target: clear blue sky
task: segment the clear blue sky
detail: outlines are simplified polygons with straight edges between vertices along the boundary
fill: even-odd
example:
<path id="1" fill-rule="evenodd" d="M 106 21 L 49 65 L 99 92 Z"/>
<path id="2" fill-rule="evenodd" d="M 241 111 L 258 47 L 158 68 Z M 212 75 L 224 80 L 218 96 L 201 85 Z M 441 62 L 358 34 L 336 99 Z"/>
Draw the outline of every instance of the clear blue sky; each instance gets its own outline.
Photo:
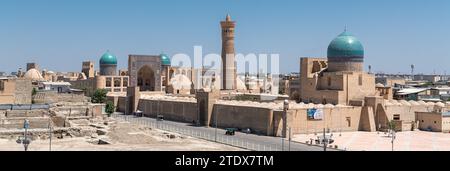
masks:
<path id="1" fill-rule="evenodd" d="M 280 53 L 282 72 L 299 72 L 299 56 L 325 57 L 328 44 L 336 36 L 343 31 L 345 27 L 362 41 L 366 50 L 366 66 L 371 64 L 374 71 L 383 71 L 393 73 L 409 73 L 409 64 L 415 64 L 417 72 L 430 73 L 450 73 L 450 0 L 444 0 L 288 0 L 142 0 L 1 0 L 0 7 L 0 71 L 14 71 L 19 67 L 25 67 L 26 62 L 37 62 L 44 68 L 56 71 L 80 71 L 82 60 L 94 60 L 97 66 L 99 57 L 108 49 L 119 57 L 119 68 L 127 68 L 127 54 L 158 54 L 164 52 L 170 55 L 177 53 L 186 53 L 193 56 L 193 45 L 202 45 L 206 53 L 221 53 L 221 45 L 219 23 L 229 12 L 238 23 L 237 27 L 236 50 L 240 53 Z"/>

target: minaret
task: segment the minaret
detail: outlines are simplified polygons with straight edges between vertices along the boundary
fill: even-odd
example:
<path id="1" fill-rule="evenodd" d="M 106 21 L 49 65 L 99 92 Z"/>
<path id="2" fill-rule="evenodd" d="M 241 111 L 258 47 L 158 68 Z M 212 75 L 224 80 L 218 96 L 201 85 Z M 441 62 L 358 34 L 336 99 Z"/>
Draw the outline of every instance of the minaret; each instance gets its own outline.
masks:
<path id="1" fill-rule="evenodd" d="M 236 25 L 235 21 L 232 21 L 230 15 L 227 15 L 226 20 L 221 22 L 222 34 L 222 72 L 223 90 L 235 90 L 236 88 L 237 83 L 236 78 L 237 77 L 236 70 L 235 51 L 234 44 L 234 40 L 235 34 L 234 36 L 235 26 Z"/>

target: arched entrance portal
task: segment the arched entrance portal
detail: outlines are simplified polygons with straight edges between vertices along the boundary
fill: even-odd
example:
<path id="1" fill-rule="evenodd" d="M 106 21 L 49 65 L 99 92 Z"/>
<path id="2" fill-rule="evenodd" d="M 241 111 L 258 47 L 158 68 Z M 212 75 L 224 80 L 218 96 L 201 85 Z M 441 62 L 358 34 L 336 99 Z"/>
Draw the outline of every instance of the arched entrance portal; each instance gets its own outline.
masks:
<path id="1" fill-rule="evenodd" d="M 137 78 L 138 83 L 139 84 L 137 84 L 141 91 L 155 91 L 155 87 L 156 83 L 154 71 L 149 67 L 147 66 L 143 66 L 138 72 L 138 80 Z"/>

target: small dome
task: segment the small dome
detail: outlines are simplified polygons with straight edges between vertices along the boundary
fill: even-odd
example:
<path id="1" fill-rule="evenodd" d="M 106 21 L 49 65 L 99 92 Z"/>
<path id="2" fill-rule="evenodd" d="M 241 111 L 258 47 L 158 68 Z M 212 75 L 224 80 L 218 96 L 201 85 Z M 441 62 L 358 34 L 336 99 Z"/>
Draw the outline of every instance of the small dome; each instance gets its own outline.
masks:
<path id="1" fill-rule="evenodd" d="M 29 79 L 33 81 L 40 81 L 44 80 L 43 76 L 42 75 L 38 70 L 33 68 L 34 69 L 31 69 L 25 73 L 24 78 Z"/>
<path id="2" fill-rule="evenodd" d="M 170 66 L 171 64 L 171 60 L 169 56 L 165 54 L 162 54 L 160 55 L 161 59 L 161 64 L 164 66 Z"/>
<path id="3" fill-rule="evenodd" d="M 185 89 L 186 90 L 190 90 L 191 88 L 192 82 L 189 78 L 184 75 L 180 74 L 177 74 L 170 80 L 169 85 L 170 85 L 176 90 L 181 90 Z"/>
<path id="4" fill-rule="evenodd" d="M 443 102 L 439 102 L 435 104 L 437 106 L 442 108 L 446 107 L 446 104 L 442 103 Z"/>
<path id="5" fill-rule="evenodd" d="M 364 57 L 364 48 L 360 41 L 355 37 L 351 34 L 346 31 L 342 33 L 331 42 L 328 48 L 328 58 L 332 58 L 335 57 L 339 58 L 346 57 L 352 58 L 357 57 Z"/>
<path id="6" fill-rule="evenodd" d="M 109 51 L 107 52 L 101 57 L 100 62 L 101 66 L 102 64 L 107 65 L 117 65 L 117 60 L 116 56 L 112 55 Z"/>
<path id="7" fill-rule="evenodd" d="M 244 81 L 239 77 L 238 76 L 236 80 L 237 84 L 238 85 L 236 85 L 238 90 L 246 90 L 247 88 Z"/>
<path id="8" fill-rule="evenodd" d="M 384 84 L 378 83 L 376 85 L 377 88 L 384 88 L 386 86 L 382 85 Z"/>

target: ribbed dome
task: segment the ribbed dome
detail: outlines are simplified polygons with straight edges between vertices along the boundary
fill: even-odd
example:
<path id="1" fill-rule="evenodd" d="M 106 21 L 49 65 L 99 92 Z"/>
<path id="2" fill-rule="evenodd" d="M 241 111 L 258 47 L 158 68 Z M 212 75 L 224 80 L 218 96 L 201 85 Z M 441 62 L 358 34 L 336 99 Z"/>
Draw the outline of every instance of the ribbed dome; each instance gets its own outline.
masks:
<path id="1" fill-rule="evenodd" d="M 170 66 L 171 64 L 171 60 L 169 56 L 165 54 L 161 54 L 160 56 L 161 58 L 161 62 L 163 66 Z"/>
<path id="2" fill-rule="evenodd" d="M 344 32 L 334 39 L 330 44 L 328 48 L 328 58 L 337 58 L 348 57 L 350 58 L 355 57 L 359 58 L 364 57 L 364 48 L 360 41 L 355 37 L 351 34 L 346 31 L 344 31 Z"/>
<path id="3" fill-rule="evenodd" d="M 177 90 L 186 89 L 191 89 L 191 87 L 192 81 L 186 76 L 181 74 L 177 74 L 170 80 L 169 85 L 172 85 L 173 88 Z"/>
<path id="4" fill-rule="evenodd" d="M 117 65 L 117 60 L 116 56 L 112 55 L 109 51 L 107 52 L 102 56 L 100 60 L 100 64 L 111 65 Z"/>
<path id="5" fill-rule="evenodd" d="M 42 75 L 38 70 L 33 68 L 34 69 L 31 69 L 25 73 L 24 78 L 34 81 L 43 81 L 44 79 Z"/>

